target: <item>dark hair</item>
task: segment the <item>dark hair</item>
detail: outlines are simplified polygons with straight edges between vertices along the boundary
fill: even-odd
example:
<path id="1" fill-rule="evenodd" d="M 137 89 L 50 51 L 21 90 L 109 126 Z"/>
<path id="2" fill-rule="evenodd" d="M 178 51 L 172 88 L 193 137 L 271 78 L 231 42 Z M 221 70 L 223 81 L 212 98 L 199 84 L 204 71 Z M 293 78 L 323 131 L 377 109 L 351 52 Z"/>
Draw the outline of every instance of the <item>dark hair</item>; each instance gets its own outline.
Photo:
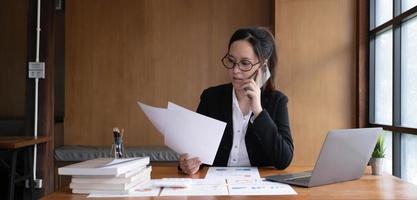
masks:
<path id="1" fill-rule="evenodd" d="M 249 27 L 245 28 L 241 28 L 235 31 L 231 38 L 229 42 L 228 48 L 228 52 L 232 43 L 239 40 L 245 40 L 249 42 L 252 46 L 256 55 L 262 62 L 268 58 L 268 62 L 267 64 L 269 69 L 271 73 L 270 77 L 263 87 L 263 92 L 270 92 L 275 90 L 274 81 L 276 65 L 277 65 L 277 53 L 275 40 L 273 35 L 267 28 L 263 27 Z"/>

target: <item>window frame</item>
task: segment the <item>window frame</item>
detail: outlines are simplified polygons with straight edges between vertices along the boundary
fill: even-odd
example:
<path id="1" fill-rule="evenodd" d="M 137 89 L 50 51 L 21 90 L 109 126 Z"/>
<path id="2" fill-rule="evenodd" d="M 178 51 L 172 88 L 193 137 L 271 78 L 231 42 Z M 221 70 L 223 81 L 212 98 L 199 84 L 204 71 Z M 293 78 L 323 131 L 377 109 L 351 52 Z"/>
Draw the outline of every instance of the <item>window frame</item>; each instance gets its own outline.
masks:
<path id="1" fill-rule="evenodd" d="M 417 6 L 415 6 L 406 11 L 401 14 L 401 0 L 393 0 L 393 17 L 388 21 L 376 27 L 375 26 L 376 13 L 375 6 L 375 0 L 369 0 L 369 23 L 368 42 L 369 46 L 368 48 L 369 56 L 368 60 L 369 70 L 369 112 L 368 110 L 369 119 L 368 123 L 370 127 L 381 127 L 385 130 L 392 132 L 392 157 L 393 155 L 392 172 L 394 176 L 401 177 L 402 168 L 401 163 L 402 154 L 401 149 L 401 134 L 408 134 L 417 135 L 417 128 L 407 127 L 401 125 L 401 27 L 404 22 L 417 16 Z M 392 29 L 393 33 L 393 64 L 392 62 L 393 70 L 393 100 L 392 125 L 386 125 L 375 123 L 375 39 L 377 35 L 390 29 Z"/>

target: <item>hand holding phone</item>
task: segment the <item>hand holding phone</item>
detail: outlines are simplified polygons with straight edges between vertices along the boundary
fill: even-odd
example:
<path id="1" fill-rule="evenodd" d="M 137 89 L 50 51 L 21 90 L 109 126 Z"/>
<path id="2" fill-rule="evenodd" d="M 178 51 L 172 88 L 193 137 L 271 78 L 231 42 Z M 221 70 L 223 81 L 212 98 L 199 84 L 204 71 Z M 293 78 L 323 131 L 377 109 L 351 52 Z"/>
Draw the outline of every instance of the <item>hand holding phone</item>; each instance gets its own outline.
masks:
<path id="1" fill-rule="evenodd" d="M 254 79 L 256 83 L 259 87 L 260 88 L 262 88 L 267 81 L 270 77 L 271 76 L 269 68 L 265 65 L 261 67 L 259 67 L 261 68 L 257 70 L 257 74 L 255 75 L 255 79 Z M 260 71 L 261 73 L 258 72 Z"/>
<path id="2" fill-rule="evenodd" d="M 244 83 L 242 86 L 251 102 L 251 108 L 253 113 L 254 113 L 256 117 L 262 110 L 260 95 L 262 86 L 265 84 L 270 77 L 270 72 L 267 66 L 263 65 L 256 70 L 253 75 L 249 76 L 249 77 Z"/>
<path id="3" fill-rule="evenodd" d="M 262 88 L 266 82 L 267 82 L 271 75 L 270 72 L 269 68 L 265 65 L 256 70 L 248 79 L 253 79 L 256 84 L 259 88 Z M 246 92 L 247 89 L 248 88 L 244 88 Z M 250 99 L 250 96 L 249 97 Z"/>

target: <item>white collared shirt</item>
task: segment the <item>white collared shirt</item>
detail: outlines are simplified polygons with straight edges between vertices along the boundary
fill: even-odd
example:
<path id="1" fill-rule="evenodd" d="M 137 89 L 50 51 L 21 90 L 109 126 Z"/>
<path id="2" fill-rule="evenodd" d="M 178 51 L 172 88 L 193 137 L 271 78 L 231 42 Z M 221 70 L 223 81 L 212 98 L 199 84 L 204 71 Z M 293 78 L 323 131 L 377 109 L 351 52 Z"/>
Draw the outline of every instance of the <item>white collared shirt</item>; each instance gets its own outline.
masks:
<path id="1" fill-rule="evenodd" d="M 228 162 L 228 166 L 251 166 L 246 148 L 245 137 L 248 125 L 252 111 L 250 110 L 248 114 L 244 116 L 240 108 L 235 92 L 233 87 L 232 94 L 232 99 L 233 133 L 233 145 L 230 153 Z"/>

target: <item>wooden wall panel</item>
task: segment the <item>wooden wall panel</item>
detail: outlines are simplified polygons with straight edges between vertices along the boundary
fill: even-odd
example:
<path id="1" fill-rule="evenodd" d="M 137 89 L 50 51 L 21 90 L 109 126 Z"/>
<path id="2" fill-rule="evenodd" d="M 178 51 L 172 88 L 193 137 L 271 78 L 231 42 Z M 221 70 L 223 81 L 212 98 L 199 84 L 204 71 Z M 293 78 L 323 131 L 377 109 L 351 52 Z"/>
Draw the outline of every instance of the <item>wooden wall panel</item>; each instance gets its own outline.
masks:
<path id="1" fill-rule="evenodd" d="M 260 25 L 271 26 L 273 17 L 273 2 L 269 0 L 233 0 L 229 1 L 215 0 L 172 0 L 168 1 L 158 0 L 124 0 L 120 1 L 84 0 L 66 1 L 65 52 L 65 99 L 64 144 L 97 145 L 111 145 L 111 131 L 113 126 L 126 127 L 125 141 L 126 145 L 143 145 L 162 144 L 163 140 L 136 104 L 136 99 L 155 106 L 166 106 L 167 101 L 172 101 L 193 110 L 197 107 L 202 90 L 210 86 L 228 82 L 227 74 L 220 62 L 221 57 L 226 53 L 228 40 L 235 29 L 242 26 Z"/>
<path id="2" fill-rule="evenodd" d="M 289 96 L 289 109 L 295 148 L 295 154 L 294 165 L 314 165 L 323 141 L 328 130 L 354 127 L 356 118 L 355 91 L 355 5 L 356 1 L 336 0 L 275 0 L 275 19 L 276 35 L 279 45 L 279 52 L 278 87 Z"/>
<path id="3" fill-rule="evenodd" d="M 26 0 L 2 0 L 0 3 L 0 57 L 1 62 L 0 65 L 1 70 L 0 75 L 0 119 L 25 119 L 26 82 L 26 73 L 27 65 L 26 61 L 27 57 L 27 20 L 28 4 Z"/>
<path id="4" fill-rule="evenodd" d="M 357 9 L 356 26 L 356 34 L 357 40 L 356 45 L 356 69 L 357 93 L 356 97 L 357 99 L 356 103 L 357 115 L 357 127 L 367 127 L 369 123 L 369 118 L 368 114 L 369 108 L 368 103 L 369 105 L 369 63 L 369 40 L 368 36 L 369 26 L 369 13 L 368 15 L 369 7 L 369 3 L 366 1 L 357 0 L 356 5 Z"/>

